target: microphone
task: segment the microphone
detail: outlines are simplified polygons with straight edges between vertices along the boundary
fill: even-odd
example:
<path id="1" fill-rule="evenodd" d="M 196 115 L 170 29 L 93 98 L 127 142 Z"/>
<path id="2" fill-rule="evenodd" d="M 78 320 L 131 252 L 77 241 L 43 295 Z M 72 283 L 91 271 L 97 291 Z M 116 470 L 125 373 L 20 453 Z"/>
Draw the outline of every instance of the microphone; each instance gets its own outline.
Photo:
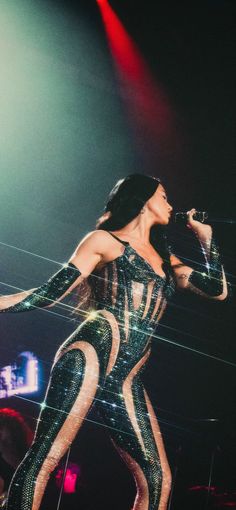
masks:
<path id="1" fill-rule="evenodd" d="M 188 215 L 187 212 L 179 211 L 174 214 L 175 223 L 183 224 L 187 224 L 188 219 Z M 205 211 L 196 211 L 193 216 L 193 219 L 202 223 L 208 218 L 208 213 Z"/>

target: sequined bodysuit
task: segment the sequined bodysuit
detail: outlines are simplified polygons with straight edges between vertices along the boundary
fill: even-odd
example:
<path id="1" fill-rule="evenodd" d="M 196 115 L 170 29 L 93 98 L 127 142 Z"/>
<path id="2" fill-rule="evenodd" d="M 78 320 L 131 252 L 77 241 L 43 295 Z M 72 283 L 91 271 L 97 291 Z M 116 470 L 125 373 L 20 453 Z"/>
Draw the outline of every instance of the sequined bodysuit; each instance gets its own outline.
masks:
<path id="1" fill-rule="evenodd" d="M 105 424 L 115 446 L 133 473 L 138 488 L 133 510 L 166 510 L 170 486 L 170 472 L 158 424 L 151 404 L 140 377 L 150 354 L 151 344 L 151 337 L 175 288 L 174 278 L 170 273 L 163 277 L 155 273 L 153 269 L 128 243 L 116 238 L 125 247 L 121 255 L 92 274 L 91 279 L 96 301 L 96 309 L 61 346 L 56 355 L 45 399 L 39 418 L 34 442 L 13 478 L 7 506 L 7 510 L 38 510 L 49 476 L 69 447 L 94 402 L 98 405 L 100 415 Z M 63 275 L 68 285 L 79 276 L 72 273 L 77 269 L 71 264 L 65 269 L 61 270 L 61 275 L 49 280 L 49 286 L 54 293 L 54 287 L 58 287 Z M 16 305 L 9 311 L 21 311 L 30 306 L 30 300 L 24 300 L 23 304 Z M 45 299 L 46 289 L 43 285 L 38 294 L 41 300 Z M 32 298 L 33 307 L 36 301 Z"/>

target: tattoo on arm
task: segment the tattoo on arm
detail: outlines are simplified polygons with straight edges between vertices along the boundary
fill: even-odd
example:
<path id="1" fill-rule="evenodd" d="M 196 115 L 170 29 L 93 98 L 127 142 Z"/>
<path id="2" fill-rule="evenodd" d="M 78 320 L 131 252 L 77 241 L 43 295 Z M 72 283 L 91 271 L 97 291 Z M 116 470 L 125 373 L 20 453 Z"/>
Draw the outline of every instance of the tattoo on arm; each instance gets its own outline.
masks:
<path id="1" fill-rule="evenodd" d="M 188 275 L 184 273 L 182 273 L 182 274 L 178 276 L 178 278 L 179 280 L 184 279 L 188 279 Z"/>

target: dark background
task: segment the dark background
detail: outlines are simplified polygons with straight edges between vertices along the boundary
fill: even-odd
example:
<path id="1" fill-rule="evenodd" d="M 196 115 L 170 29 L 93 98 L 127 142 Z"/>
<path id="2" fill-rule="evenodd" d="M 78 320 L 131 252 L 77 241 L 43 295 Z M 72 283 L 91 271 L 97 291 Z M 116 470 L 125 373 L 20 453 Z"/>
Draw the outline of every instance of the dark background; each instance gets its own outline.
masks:
<path id="1" fill-rule="evenodd" d="M 163 151 L 159 142 L 144 143 L 128 118 L 125 99 L 113 64 L 97 3 L 92 1 L 64 2 L 2 2 L 2 32 L 4 36 L 3 69 L 1 144 L 1 198 L 0 207 L 1 293 L 12 291 L 10 285 L 17 288 L 31 288 L 46 280 L 58 267 L 56 263 L 66 261 L 83 235 L 94 228 L 95 221 L 102 211 L 108 192 L 116 180 L 134 171 L 161 176 L 175 210 L 186 210 L 191 207 L 208 211 L 219 243 L 228 280 L 231 284 L 231 298 L 224 302 L 211 302 L 188 294 L 175 296 L 162 320 L 153 343 L 153 352 L 144 379 L 159 419 L 175 480 L 171 510 L 190 508 L 205 508 L 211 461 L 213 465 L 211 485 L 217 494 L 209 499 L 209 508 L 226 508 L 218 495 L 225 492 L 229 501 L 235 500 L 235 426 L 234 421 L 235 397 L 235 342 L 234 335 L 235 297 L 235 199 L 234 176 L 235 158 L 234 147 L 235 131 L 234 2 L 212 1 L 173 4 L 169 2 L 142 2 L 118 0 L 110 3 L 142 55 L 156 83 L 164 90 L 175 120 L 176 137 L 168 151 Z M 84 425 L 71 451 L 71 459 L 79 463 L 82 469 L 82 478 L 79 496 L 81 510 L 88 508 L 129 510 L 136 491 L 131 475 L 113 450 L 105 430 L 98 424 L 95 409 Z M 1 366 L 11 362 L 22 350 L 32 350 L 41 360 L 41 391 L 26 398 L 12 398 L 1 402 L 2 406 L 10 406 L 21 411 L 34 427 L 55 350 L 74 328 L 74 324 L 58 308 L 56 314 L 43 311 L 13 316 L 1 316 L 0 326 L 1 344 Z M 198 244 L 190 232 L 180 226 L 171 225 L 170 236 L 176 255 L 188 258 L 194 266 L 202 260 Z M 45 499 L 46 508 L 56 508 L 54 489 L 51 485 Z M 188 488 L 202 486 L 197 492 Z"/>

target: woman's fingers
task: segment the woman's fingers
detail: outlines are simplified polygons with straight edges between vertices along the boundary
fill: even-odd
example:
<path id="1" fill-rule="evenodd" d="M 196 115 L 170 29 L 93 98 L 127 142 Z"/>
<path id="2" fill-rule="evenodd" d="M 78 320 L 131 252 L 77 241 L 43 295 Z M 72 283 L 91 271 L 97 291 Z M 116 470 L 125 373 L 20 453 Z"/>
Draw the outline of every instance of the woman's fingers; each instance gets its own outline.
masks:
<path id="1" fill-rule="evenodd" d="M 193 215 L 195 214 L 196 210 L 195 208 L 190 209 L 192 210 L 187 211 L 187 214 L 190 219 L 193 219 Z"/>
<path id="2" fill-rule="evenodd" d="M 194 219 L 193 217 L 196 212 L 195 208 L 190 209 L 192 210 L 187 211 L 187 216 L 188 218 L 187 223 L 187 227 L 192 230 L 199 237 L 206 239 L 210 239 L 212 235 L 212 228 L 210 225 L 204 224 Z"/>
<path id="3" fill-rule="evenodd" d="M 194 213 L 195 215 L 196 209 L 194 208 L 190 209 L 192 210 L 187 211 L 188 220 L 187 223 L 187 227 L 190 228 L 191 228 L 191 225 L 192 227 L 194 221 L 197 221 L 193 219 Z"/>

